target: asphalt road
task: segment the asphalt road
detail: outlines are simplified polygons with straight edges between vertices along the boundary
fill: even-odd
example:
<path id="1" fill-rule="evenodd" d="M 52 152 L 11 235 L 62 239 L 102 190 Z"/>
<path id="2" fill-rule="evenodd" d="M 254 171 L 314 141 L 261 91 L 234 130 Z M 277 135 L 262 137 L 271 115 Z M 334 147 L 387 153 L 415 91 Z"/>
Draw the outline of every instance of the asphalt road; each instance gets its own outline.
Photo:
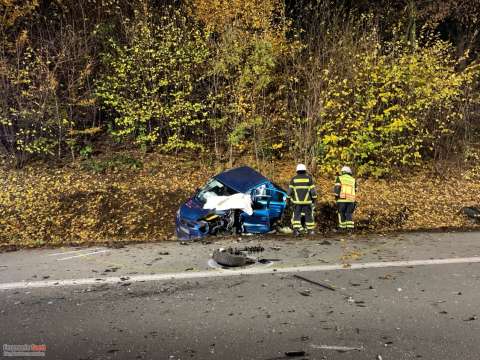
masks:
<path id="1" fill-rule="evenodd" d="M 232 276 L 206 277 L 158 281 L 145 280 L 130 281 L 136 276 L 170 270 L 171 273 L 194 274 L 200 271 L 216 273 L 223 270 L 209 269 L 207 254 L 213 247 L 230 243 L 184 246 L 169 244 L 132 246 L 122 249 L 73 249 L 22 251 L 0 255 L 0 285 L 20 282 L 24 285 L 0 291 L 0 344 L 46 344 L 46 359 L 378 359 L 463 359 L 480 360 L 480 263 L 469 263 L 370 268 L 351 270 L 349 264 L 427 259 L 455 259 L 480 255 L 480 235 L 475 233 L 462 234 L 415 234 L 390 237 L 331 239 L 326 242 L 319 238 L 297 241 L 269 239 L 262 242 L 268 250 L 261 256 L 277 260 L 270 267 L 273 273 Z M 315 264 L 320 266 L 337 263 L 344 265 L 340 270 L 301 272 L 302 277 L 334 286 L 336 290 L 332 291 L 304 281 L 280 269 Z M 93 278 L 99 278 L 99 285 L 50 285 L 49 280 Z M 116 275 L 124 279 L 112 284 L 102 283 L 101 279 Z M 30 287 L 31 281 L 44 283 L 45 287 Z M 287 356 L 287 352 L 297 352 L 298 357 Z M 65 259 L 87 253 L 91 255 Z"/>

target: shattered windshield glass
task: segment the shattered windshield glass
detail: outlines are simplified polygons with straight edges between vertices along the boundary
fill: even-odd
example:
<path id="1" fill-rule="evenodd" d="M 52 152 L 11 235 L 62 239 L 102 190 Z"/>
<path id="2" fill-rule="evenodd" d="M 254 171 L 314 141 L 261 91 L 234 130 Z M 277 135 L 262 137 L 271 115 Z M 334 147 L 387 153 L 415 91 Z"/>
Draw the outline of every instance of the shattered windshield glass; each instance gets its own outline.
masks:
<path id="1" fill-rule="evenodd" d="M 235 191 L 227 187 L 216 179 L 212 179 L 207 182 L 207 184 L 199 190 L 196 196 L 197 199 L 204 203 L 209 198 L 215 196 L 227 196 L 232 195 L 236 193 Z"/>

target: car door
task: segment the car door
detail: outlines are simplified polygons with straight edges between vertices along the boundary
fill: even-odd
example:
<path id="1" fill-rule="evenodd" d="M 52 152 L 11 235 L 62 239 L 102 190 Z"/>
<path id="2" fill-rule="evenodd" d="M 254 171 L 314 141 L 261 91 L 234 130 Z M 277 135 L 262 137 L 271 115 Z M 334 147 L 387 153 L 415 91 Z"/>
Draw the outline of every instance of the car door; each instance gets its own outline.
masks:
<path id="1" fill-rule="evenodd" d="M 270 212 L 268 207 L 268 203 L 270 195 L 266 192 L 267 188 L 265 184 L 259 186 L 251 191 L 253 214 L 249 215 L 245 213 L 242 213 L 242 221 L 245 232 L 252 233 L 264 233 L 270 231 Z"/>
<path id="2" fill-rule="evenodd" d="M 272 223 L 281 217 L 286 205 L 286 193 L 276 188 L 271 184 L 263 184 L 252 190 L 253 214 L 251 215 L 243 214 L 243 223 L 246 232 L 257 233 L 264 233 L 270 231 Z"/>
<path id="3" fill-rule="evenodd" d="M 286 199 L 287 197 L 285 192 L 275 188 L 270 188 L 266 190 L 269 196 L 267 206 L 269 210 L 269 216 L 271 225 L 273 222 L 281 217 L 286 206 Z"/>

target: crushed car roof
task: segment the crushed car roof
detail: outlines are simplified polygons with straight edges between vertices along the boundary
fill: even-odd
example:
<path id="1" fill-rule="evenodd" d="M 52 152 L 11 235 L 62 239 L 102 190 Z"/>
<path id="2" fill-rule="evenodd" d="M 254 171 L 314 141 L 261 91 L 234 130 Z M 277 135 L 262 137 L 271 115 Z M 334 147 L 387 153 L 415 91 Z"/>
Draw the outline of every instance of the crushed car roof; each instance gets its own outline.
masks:
<path id="1" fill-rule="evenodd" d="M 269 181 L 268 179 L 258 172 L 251 168 L 247 166 L 242 166 L 244 167 L 235 168 L 221 173 L 215 176 L 215 178 L 227 186 L 238 192 L 244 193 L 248 191 L 257 186 Z"/>

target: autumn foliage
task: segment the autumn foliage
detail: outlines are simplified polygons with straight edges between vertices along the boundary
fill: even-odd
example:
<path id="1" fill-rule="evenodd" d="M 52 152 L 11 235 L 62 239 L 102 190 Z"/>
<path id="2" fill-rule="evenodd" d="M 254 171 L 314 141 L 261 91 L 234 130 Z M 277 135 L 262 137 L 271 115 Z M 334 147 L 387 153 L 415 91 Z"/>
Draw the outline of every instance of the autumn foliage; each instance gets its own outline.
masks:
<path id="1" fill-rule="evenodd" d="M 181 4 L 146 0 L 127 2 L 122 0 L 66 2 L 4 0 L 2 4 L 0 68 L 0 143 L 3 154 L 20 167 L 31 159 L 73 158 L 95 150 L 95 142 L 99 136 L 151 151 L 176 154 L 185 151 L 214 152 L 216 160 L 233 162 L 239 155 L 254 155 L 257 168 L 274 158 L 294 158 L 332 174 L 340 163 L 346 162 L 358 168 L 359 174 L 381 176 L 394 172 L 396 168 L 417 166 L 426 160 L 455 158 L 477 146 L 473 139 L 478 133 L 478 30 L 476 17 L 460 14 L 450 1 L 439 7 L 412 1 L 370 6 L 367 0 L 356 5 L 340 1 L 291 2 L 276 0 L 191 0 Z M 474 12 L 476 6 L 462 2 L 459 6 Z"/>
<path id="2" fill-rule="evenodd" d="M 186 194 L 216 169 L 233 166 L 246 159 L 259 170 L 277 169 L 270 174 L 274 178 L 283 165 L 302 161 L 321 179 L 330 179 L 343 163 L 353 167 L 357 175 L 366 178 L 365 196 L 370 197 L 359 210 L 361 215 L 376 218 L 364 226 L 375 230 L 397 228 L 387 222 L 397 208 L 410 214 L 401 228 L 440 227 L 448 210 L 437 213 L 434 220 L 412 218 L 434 210 L 400 197 L 400 192 L 381 196 L 391 202 L 385 215 L 374 205 L 374 188 L 387 178 L 405 191 L 403 181 L 421 181 L 441 200 L 444 195 L 432 179 L 443 174 L 458 174 L 439 179 L 442 188 L 459 185 L 456 198 L 445 197 L 445 203 L 457 212 L 460 202 L 468 202 L 468 191 L 475 191 L 480 155 L 480 66 L 479 1 L 472 1 L 302 0 L 190 0 L 186 1 L 154 0 L 0 0 L 0 154 L 3 188 L 0 194 L 0 241 L 35 239 L 39 244 L 113 238 L 137 239 L 162 238 L 168 233 L 160 216 L 170 219 L 182 193 Z M 195 180 L 185 186 L 166 175 L 172 171 L 180 178 L 185 172 Z M 191 157 L 202 160 L 202 168 L 180 162 Z M 144 159 L 165 159 L 171 167 Z M 432 169 L 436 175 L 431 179 L 425 168 Z M 462 220 L 456 217 L 452 224 L 462 226 Z M 419 173 L 411 179 L 404 175 Z"/>
<path id="3" fill-rule="evenodd" d="M 113 241 L 128 242 L 174 240 L 174 219 L 179 203 L 184 200 L 209 177 L 223 169 L 190 159 L 153 154 L 140 158 L 134 153 L 113 159 L 102 157 L 86 164 L 76 164 L 60 168 L 49 168 L 45 166 L 27 166 L 20 170 L 1 172 L 0 179 L 3 190 L 0 195 L 0 248 L 11 246 L 55 246 L 67 244 L 81 244 L 108 243 Z M 451 172 L 442 177 L 434 176 L 426 172 L 401 176 L 394 180 L 370 179 L 360 181 L 359 206 L 356 216 L 357 225 L 360 231 L 376 232 L 447 229 L 478 229 L 478 225 L 470 222 L 461 212 L 462 207 L 476 204 L 471 195 L 480 192 L 478 178 L 480 171 L 476 174 L 468 173 L 458 174 Z M 334 200 L 331 193 L 333 178 L 316 174 L 316 181 L 320 196 L 316 211 L 319 230 L 329 233 L 336 225 L 336 215 L 334 211 Z M 269 165 L 264 170 L 265 174 L 285 188 L 290 178 L 294 171 L 294 165 L 289 161 Z M 254 166 L 255 159 L 243 159 Z"/>

